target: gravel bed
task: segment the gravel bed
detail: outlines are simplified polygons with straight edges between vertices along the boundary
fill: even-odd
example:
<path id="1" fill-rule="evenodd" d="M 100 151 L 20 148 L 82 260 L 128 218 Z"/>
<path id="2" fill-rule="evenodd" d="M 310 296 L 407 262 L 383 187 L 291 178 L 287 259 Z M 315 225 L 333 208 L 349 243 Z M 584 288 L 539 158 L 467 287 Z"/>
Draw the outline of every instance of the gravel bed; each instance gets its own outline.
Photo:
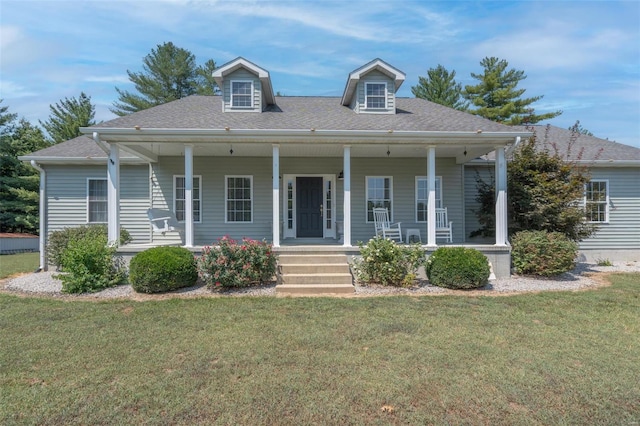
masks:
<path id="1" fill-rule="evenodd" d="M 0 281 L 0 287 L 6 292 L 41 295 L 74 299 L 79 298 L 111 299 L 122 298 L 140 300 L 176 297 L 233 296 L 275 296 L 275 284 L 271 284 L 248 288 L 228 290 L 211 290 L 201 284 L 167 293 L 151 295 L 136 293 L 130 285 L 121 285 L 95 293 L 87 293 L 80 295 L 68 295 L 61 292 L 62 287 L 60 279 L 55 278 L 60 272 L 49 271 L 37 273 L 31 273 Z M 488 285 L 480 289 L 474 290 L 474 294 L 497 294 L 545 291 L 576 290 L 598 286 L 602 282 L 597 278 L 604 273 L 621 272 L 640 272 L 640 262 L 614 262 L 613 266 L 606 267 L 588 263 L 579 263 L 574 270 L 553 278 L 537 278 L 517 276 L 513 275 L 509 278 L 491 280 Z M 424 279 L 418 286 L 410 288 L 398 288 L 373 285 L 367 286 L 355 285 L 355 294 L 359 296 L 441 294 L 453 294 L 470 293 L 469 291 L 449 290 L 431 285 Z"/>

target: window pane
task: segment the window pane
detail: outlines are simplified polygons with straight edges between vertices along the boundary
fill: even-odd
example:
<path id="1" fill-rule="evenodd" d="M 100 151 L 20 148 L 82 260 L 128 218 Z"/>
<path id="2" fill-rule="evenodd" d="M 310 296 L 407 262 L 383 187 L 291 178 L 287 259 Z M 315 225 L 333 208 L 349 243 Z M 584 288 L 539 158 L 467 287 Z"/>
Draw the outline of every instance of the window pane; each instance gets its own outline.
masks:
<path id="1" fill-rule="evenodd" d="M 252 220 L 251 201 L 251 177 L 227 177 L 227 200 L 226 204 L 227 208 L 227 221 L 232 222 L 249 222 Z"/>

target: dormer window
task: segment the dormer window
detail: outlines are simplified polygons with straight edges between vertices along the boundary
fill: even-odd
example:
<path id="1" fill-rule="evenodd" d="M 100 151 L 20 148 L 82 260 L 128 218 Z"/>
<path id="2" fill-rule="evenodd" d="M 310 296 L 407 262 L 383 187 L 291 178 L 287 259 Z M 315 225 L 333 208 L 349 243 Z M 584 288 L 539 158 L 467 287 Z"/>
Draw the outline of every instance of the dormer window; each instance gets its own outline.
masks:
<path id="1" fill-rule="evenodd" d="M 231 81 L 231 106 L 234 108 L 252 108 L 253 106 L 252 98 L 253 98 L 253 81 Z"/>
<path id="2" fill-rule="evenodd" d="M 365 85 L 365 104 L 367 109 L 386 109 L 386 98 L 387 100 L 386 90 L 387 86 L 386 83 L 371 83 L 367 82 Z"/>

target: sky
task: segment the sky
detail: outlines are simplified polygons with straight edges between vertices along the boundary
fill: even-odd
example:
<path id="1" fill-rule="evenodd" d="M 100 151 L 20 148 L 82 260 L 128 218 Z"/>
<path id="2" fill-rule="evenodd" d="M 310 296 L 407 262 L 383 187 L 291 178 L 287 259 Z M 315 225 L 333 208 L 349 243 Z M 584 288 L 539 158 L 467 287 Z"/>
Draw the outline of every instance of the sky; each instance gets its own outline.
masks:
<path id="1" fill-rule="evenodd" d="M 456 71 L 456 80 L 464 85 L 477 83 L 470 73 L 482 74 L 481 60 L 491 55 L 508 61 L 510 69 L 523 70 L 527 78 L 519 83 L 526 97 L 545 96 L 532 105 L 538 113 L 561 110 L 563 114 L 546 122 L 566 129 L 578 120 L 596 136 L 640 148 L 640 1 L 499 1 L 495 2 L 383 0 L 261 1 L 112 0 L 106 1 L 64 1 L 0 0 L 0 104 L 34 124 L 49 119 L 50 105 L 85 92 L 96 106 L 96 121 L 116 118 L 109 110 L 118 97 L 116 88 L 135 92 L 126 71 L 142 72 L 142 60 L 155 47 L 168 41 L 195 54 L 197 65 L 212 58 L 219 66 L 241 55 L 270 72 L 274 90 L 289 96 L 342 96 L 349 72 L 378 57 L 407 74 L 396 96 L 412 97 L 411 89 L 429 69 L 440 65 Z"/>

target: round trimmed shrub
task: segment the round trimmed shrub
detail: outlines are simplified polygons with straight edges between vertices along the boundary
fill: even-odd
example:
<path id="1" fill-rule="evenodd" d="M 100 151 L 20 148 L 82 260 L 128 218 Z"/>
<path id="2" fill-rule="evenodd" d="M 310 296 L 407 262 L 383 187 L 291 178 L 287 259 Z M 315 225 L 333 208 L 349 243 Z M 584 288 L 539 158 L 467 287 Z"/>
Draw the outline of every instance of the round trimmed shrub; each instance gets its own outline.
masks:
<path id="1" fill-rule="evenodd" d="M 522 231 L 515 234 L 512 239 L 512 262 L 516 273 L 526 275 L 553 276 L 572 270 L 575 266 L 576 259 L 578 254 L 578 244 L 570 239 L 565 235 L 558 232 L 536 231 Z"/>
<path id="2" fill-rule="evenodd" d="M 168 247 L 157 247 L 146 250 L 135 255 L 130 262 L 129 277 L 131 285 L 135 291 L 143 293 L 153 293 L 164 292 L 195 285 L 198 277 L 194 256 L 188 249 L 180 247 Z"/>
<path id="3" fill-rule="evenodd" d="M 425 270 L 430 283 L 436 286 L 453 289 L 472 289 L 482 287 L 487 283 L 490 273 L 490 267 L 487 258 L 479 251 L 475 249 L 460 247 L 441 247 L 434 252 L 427 260 Z"/>

